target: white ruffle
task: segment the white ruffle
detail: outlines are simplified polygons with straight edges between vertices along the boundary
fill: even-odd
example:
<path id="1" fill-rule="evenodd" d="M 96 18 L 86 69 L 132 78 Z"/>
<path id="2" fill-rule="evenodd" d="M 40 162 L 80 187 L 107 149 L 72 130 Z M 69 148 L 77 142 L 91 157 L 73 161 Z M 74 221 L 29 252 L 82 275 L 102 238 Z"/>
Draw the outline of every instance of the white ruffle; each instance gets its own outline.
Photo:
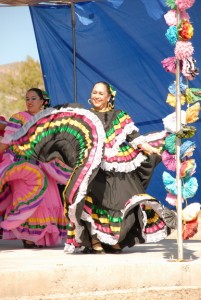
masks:
<path id="1" fill-rule="evenodd" d="M 145 136 L 146 137 L 146 141 L 147 143 L 163 139 L 165 138 L 167 133 L 166 130 L 163 130 L 163 131 L 151 133 Z"/>
<path id="2" fill-rule="evenodd" d="M 176 117 L 176 112 L 174 112 L 168 115 L 164 118 L 162 119 L 164 127 L 167 132 L 175 133 L 177 131 L 176 127 L 177 129 L 176 120 L 177 120 Z M 186 124 L 186 111 L 182 110 L 181 111 L 181 122 L 182 124 Z"/>
<path id="3" fill-rule="evenodd" d="M 116 237 L 106 233 L 104 233 L 98 230 L 96 226 L 94 221 L 90 215 L 83 211 L 81 219 L 90 223 L 91 225 L 91 230 L 90 235 L 92 236 L 96 234 L 99 241 L 106 244 L 113 245 L 117 244 L 118 243 L 118 239 L 117 235 Z"/>
<path id="4" fill-rule="evenodd" d="M 108 158 L 116 156 L 118 154 L 120 145 L 124 142 L 126 141 L 126 137 L 134 131 L 138 132 L 140 130 L 133 124 L 135 123 L 130 123 L 126 125 L 125 126 L 120 134 L 116 137 L 115 138 L 115 144 L 111 147 L 113 148 L 105 148 L 104 151 L 104 155 L 108 157 Z"/>
<path id="5" fill-rule="evenodd" d="M 146 157 L 142 152 L 139 152 L 135 158 L 131 161 L 127 162 L 111 162 L 111 163 L 104 160 L 101 163 L 101 168 L 105 171 L 113 171 L 111 170 L 118 172 L 123 172 L 128 173 L 133 171 L 138 167 L 142 164 L 141 163 L 147 159 L 147 155 Z"/>
<path id="6" fill-rule="evenodd" d="M 140 145 L 141 145 L 145 143 L 148 143 L 162 139 L 166 137 L 166 130 L 163 130 L 163 131 L 151 133 L 146 135 L 142 135 L 136 138 L 132 141 L 131 140 L 130 144 L 134 149 L 137 149 L 139 144 Z"/>
<path id="7" fill-rule="evenodd" d="M 74 246 L 73 244 L 67 244 L 65 243 L 64 249 L 64 253 L 69 254 L 81 253 L 84 249 L 84 246 L 79 247 L 79 248 Z"/>
<path id="8" fill-rule="evenodd" d="M 151 196 L 147 194 L 144 194 L 140 195 L 136 195 L 132 197 L 128 205 L 126 205 L 125 209 L 122 210 L 123 217 L 124 217 L 127 211 L 131 206 L 140 204 L 140 206 L 142 205 L 146 205 L 151 207 L 159 216 L 161 218 L 163 218 L 163 206 Z M 145 241 L 145 243 L 154 243 L 159 241 L 162 240 L 167 237 L 168 233 L 167 230 L 167 226 L 165 225 L 163 229 L 161 229 L 154 233 L 147 234 L 145 233 L 145 229 L 147 222 L 147 218 L 146 214 L 142 209 L 143 217 L 143 230 L 142 235 Z"/>
<path id="9" fill-rule="evenodd" d="M 140 135 L 140 136 L 136 138 L 132 141 L 129 142 L 130 145 L 135 149 L 136 149 L 139 147 L 137 146 L 143 144 L 147 142 L 146 137 L 142 135 Z"/>

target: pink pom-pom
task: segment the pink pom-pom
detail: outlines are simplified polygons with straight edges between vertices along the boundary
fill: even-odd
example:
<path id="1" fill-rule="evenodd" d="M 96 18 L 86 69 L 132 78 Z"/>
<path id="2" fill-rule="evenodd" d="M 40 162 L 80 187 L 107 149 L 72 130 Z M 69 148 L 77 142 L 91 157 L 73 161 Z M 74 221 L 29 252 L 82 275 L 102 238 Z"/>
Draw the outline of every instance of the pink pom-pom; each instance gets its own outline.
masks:
<path id="1" fill-rule="evenodd" d="M 176 4 L 179 10 L 183 11 L 190 8 L 191 7 L 192 7 L 195 1 L 196 0 L 176 0 Z"/>
<path id="2" fill-rule="evenodd" d="M 166 199 L 165 199 L 170 205 L 175 206 L 177 205 L 177 195 L 175 195 L 171 193 L 167 193 Z M 181 196 L 181 200 L 183 204 L 184 202 L 184 200 Z"/>
<path id="3" fill-rule="evenodd" d="M 177 41 L 175 49 L 175 55 L 176 59 L 181 60 L 189 58 L 194 52 L 194 47 L 193 47 L 191 42 L 181 41 Z"/>
<path id="4" fill-rule="evenodd" d="M 162 154 L 161 158 L 162 156 L 162 161 L 164 165 L 165 165 L 167 169 L 172 171 L 176 171 L 176 158 L 174 154 L 170 154 L 166 149 L 165 152 L 164 150 Z"/>
<path id="5" fill-rule="evenodd" d="M 180 14 L 180 19 L 184 19 L 188 21 L 190 20 L 190 17 L 188 13 L 184 10 L 185 11 L 181 11 Z"/>
<path id="6" fill-rule="evenodd" d="M 161 61 L 163 68 L 168 72 L 170 72 L 175 74 L 176 70 L 176 62 L 175 57 L 169 57 Z"/>

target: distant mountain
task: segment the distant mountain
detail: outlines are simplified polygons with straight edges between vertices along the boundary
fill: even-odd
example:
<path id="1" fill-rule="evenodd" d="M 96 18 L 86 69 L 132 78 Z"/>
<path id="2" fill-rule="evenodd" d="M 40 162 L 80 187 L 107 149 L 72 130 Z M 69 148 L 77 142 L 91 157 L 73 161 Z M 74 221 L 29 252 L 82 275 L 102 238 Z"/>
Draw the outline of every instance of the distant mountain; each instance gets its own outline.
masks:
<path id="1" fill-rule="evenodd" d="M 19 62 L 16 62 L 8 64 L 0 65 L 0 76 L 3 75 L 8 74 L 11 70 L 13 71 L 19 68 L 19 66 L 23 63 Z"/>

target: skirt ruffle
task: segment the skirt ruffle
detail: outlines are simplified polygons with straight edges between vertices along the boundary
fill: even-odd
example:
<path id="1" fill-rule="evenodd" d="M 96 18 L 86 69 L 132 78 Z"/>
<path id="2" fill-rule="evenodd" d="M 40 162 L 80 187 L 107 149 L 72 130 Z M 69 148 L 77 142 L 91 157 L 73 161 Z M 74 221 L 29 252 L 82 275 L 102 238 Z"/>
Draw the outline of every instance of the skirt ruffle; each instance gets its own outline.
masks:
<path id="1" fill-rule="evenodd" d="M 0 226 L 3 228 L 3 239 L 17 239 L 33 241 L 35 244 L 45 246 L 50 246 L 58 244 L 66 237 L 67 224 L 67 220 L 65 216 L 57 185 L 54 179 L 44 173 L 44 171 L 38 166 L 40 165 L 21 160 L 23 161 L 13 161 L 9 166 L 5 167 L 0 179 L 0 208 L 1 214 L 4 216 Z"/>

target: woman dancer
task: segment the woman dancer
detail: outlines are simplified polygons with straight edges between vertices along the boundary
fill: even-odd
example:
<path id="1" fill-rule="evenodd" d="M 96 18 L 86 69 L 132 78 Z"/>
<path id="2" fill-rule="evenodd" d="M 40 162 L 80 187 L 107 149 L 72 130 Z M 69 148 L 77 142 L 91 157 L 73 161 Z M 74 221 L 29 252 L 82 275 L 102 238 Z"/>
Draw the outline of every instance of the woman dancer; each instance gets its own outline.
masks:
<path id="1" fill-rule="evenodd" d="M 49 106 L 49 99 L 46 93 L 37 88 L 32 88 L 26 92 L 26 104 L 27 110 L 13 115 L 9 120 L 5 130 L 4 136 L 0 144 L 0 153 L 3 153 L 3 158 L 0 167 L 0 213 L 4 216 L 0 226 L 3 230 L 2 239 L 18 239 L 22 240 L 25 248 L 35 248 L 41 246 L 52 246 L 61 243 L 62 239 L 66 236 L 67 220 L 63 212 L 63 208 L 58 189 L 56 180 L 51 177 L 47 172 L 51 167 L 28 158 L 18 151 L 16 146 L 11 143 L 9 137 L 13 134 L 39 112 Z"/>

